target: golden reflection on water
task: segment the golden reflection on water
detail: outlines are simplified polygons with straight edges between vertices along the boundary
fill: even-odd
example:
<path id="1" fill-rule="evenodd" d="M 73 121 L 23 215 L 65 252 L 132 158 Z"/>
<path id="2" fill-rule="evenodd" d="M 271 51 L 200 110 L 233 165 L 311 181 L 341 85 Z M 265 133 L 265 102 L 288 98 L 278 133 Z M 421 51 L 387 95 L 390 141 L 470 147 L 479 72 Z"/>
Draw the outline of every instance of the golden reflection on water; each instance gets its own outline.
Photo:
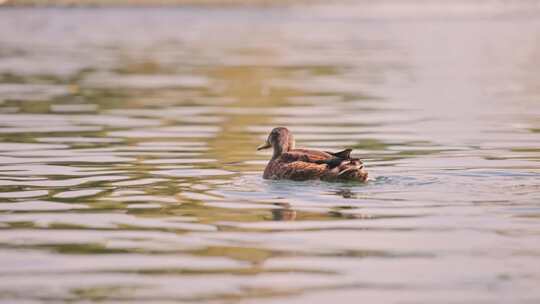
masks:
<path id="1" fill-rule="evenodd" d="M 0 11 L 0 154 L 0 276 L 1 301 L 103 302 L 312 303 L 356 303 L 359 298 L 378 302 L 440 302 L 450 298 L 460 302 L 534 302 L 540 298 L 535 288 L 540 274 L 534 266 L 538 258 L 540 173 L 538 147 L 540 126 L 537 85 L 540 81 L 532 66 L 539 61 L 537 19 L 485 13 L 483 5 L 477 15 L 450 13 L 444 21 L 424 13 L 368 17 L 337 5 L 330 10 L 285 8 L 70 9 L 17 9 Z M 364 160 L 373 179 L 367 184 L 311 182 L 265 181 L 260 177 L 269 155 L 254 149 L 275 125 L 289 125 L 300 145 L 329 150 L 351 147 Z"/>

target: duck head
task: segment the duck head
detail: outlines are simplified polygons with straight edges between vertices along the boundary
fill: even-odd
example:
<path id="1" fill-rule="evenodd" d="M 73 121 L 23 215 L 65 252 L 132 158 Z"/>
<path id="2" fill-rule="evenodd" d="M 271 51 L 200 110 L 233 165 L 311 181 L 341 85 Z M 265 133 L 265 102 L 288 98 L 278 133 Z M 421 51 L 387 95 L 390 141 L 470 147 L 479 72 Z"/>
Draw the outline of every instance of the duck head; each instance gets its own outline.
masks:
<path id="1" fill-rule="evenodd" d="M 283 153 L 289 151 L 295 147 L 295 141 L 293 136 L 287 128 L 283 127 L 277 127 L 272 130 L 267 139 L 265 143 L 257 147 L 257 150 L 261 150 L 273 147 L 273 155 L 272 159 L 279 157 Z"/>

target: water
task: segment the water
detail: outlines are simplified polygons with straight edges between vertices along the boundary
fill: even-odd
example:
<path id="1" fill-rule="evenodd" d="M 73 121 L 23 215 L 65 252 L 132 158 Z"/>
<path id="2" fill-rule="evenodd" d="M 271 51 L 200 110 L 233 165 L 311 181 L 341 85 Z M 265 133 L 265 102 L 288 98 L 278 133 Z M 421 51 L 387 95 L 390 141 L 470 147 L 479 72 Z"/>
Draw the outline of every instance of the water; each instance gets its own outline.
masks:
<path id="1" fill-rule="evenodd" d="M 486 3 L 482 1 L 421 3 L 388 1 L 379 5 L 363 3 L 328 6 L 216 8 L 0 9 L 0 296 L 1 302 L 202 303 L 410 303 L 538 303 L 540 299 L 540 101 L 540 13 L 534 2 Z M 331 150 L 353 147 L 355 155 L 363 159 L 372 179 L 367 184 L 311 182 L 265 181 L 260 176 L 270 153 L 254 151 L 274 126 L 289 126 L 301 146 Z"/>

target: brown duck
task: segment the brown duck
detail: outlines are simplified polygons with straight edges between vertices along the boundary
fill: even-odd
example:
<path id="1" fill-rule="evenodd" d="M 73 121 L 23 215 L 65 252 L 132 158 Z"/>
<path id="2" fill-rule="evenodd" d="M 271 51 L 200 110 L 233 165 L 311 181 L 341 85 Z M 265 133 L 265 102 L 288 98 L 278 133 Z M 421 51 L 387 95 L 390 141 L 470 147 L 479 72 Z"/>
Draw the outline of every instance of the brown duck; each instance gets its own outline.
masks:
<path id="1" fill-rule="evenodd" d="M 322 151 L 303 149 L 295 149 L 295 141 L 293 136 L 287 128 L 281 127 L 277 127 L 272 130 L 265 143 L 256 148 L 260 150 L 273 147 L 273 154 L 264 171 L 263 178 L 268 179 L 312 180 L 317 179 L 328 181 L 358 181 L 365 182 L 368 176 L 367 172 L 363 170 L 363 164 L 358 158 L 351 158 L 350 154 L 353 149 L 348 149 L 335 153 Z"/>

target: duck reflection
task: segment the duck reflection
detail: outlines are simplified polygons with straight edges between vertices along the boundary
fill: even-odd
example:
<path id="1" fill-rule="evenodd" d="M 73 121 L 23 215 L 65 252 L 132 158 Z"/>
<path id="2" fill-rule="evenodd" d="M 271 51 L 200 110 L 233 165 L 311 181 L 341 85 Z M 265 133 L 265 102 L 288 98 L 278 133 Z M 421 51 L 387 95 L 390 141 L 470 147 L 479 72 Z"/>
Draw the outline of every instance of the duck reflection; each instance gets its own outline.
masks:
<path id="1" fill-rule="evenodd" d="M 331 192 L 332 194 L 343 197 L 344 198 L 357 198 L 357 194 L 349 189 L 343 188 L 342 189 L 338 189 Z"/>
<path id="2" fill-rule="evenodd" d="M 276 209 L 274 209 L 270 212 L 272 212 L 272 220 L 277 221 L 293 221 L 296 219 L 297 213 L 295 210 L 291 209 L 291 208 L 290 204 L 286 203 L 278 203 L 280 204 L 275 204 L 280 206 L 284 208 Z"/>

